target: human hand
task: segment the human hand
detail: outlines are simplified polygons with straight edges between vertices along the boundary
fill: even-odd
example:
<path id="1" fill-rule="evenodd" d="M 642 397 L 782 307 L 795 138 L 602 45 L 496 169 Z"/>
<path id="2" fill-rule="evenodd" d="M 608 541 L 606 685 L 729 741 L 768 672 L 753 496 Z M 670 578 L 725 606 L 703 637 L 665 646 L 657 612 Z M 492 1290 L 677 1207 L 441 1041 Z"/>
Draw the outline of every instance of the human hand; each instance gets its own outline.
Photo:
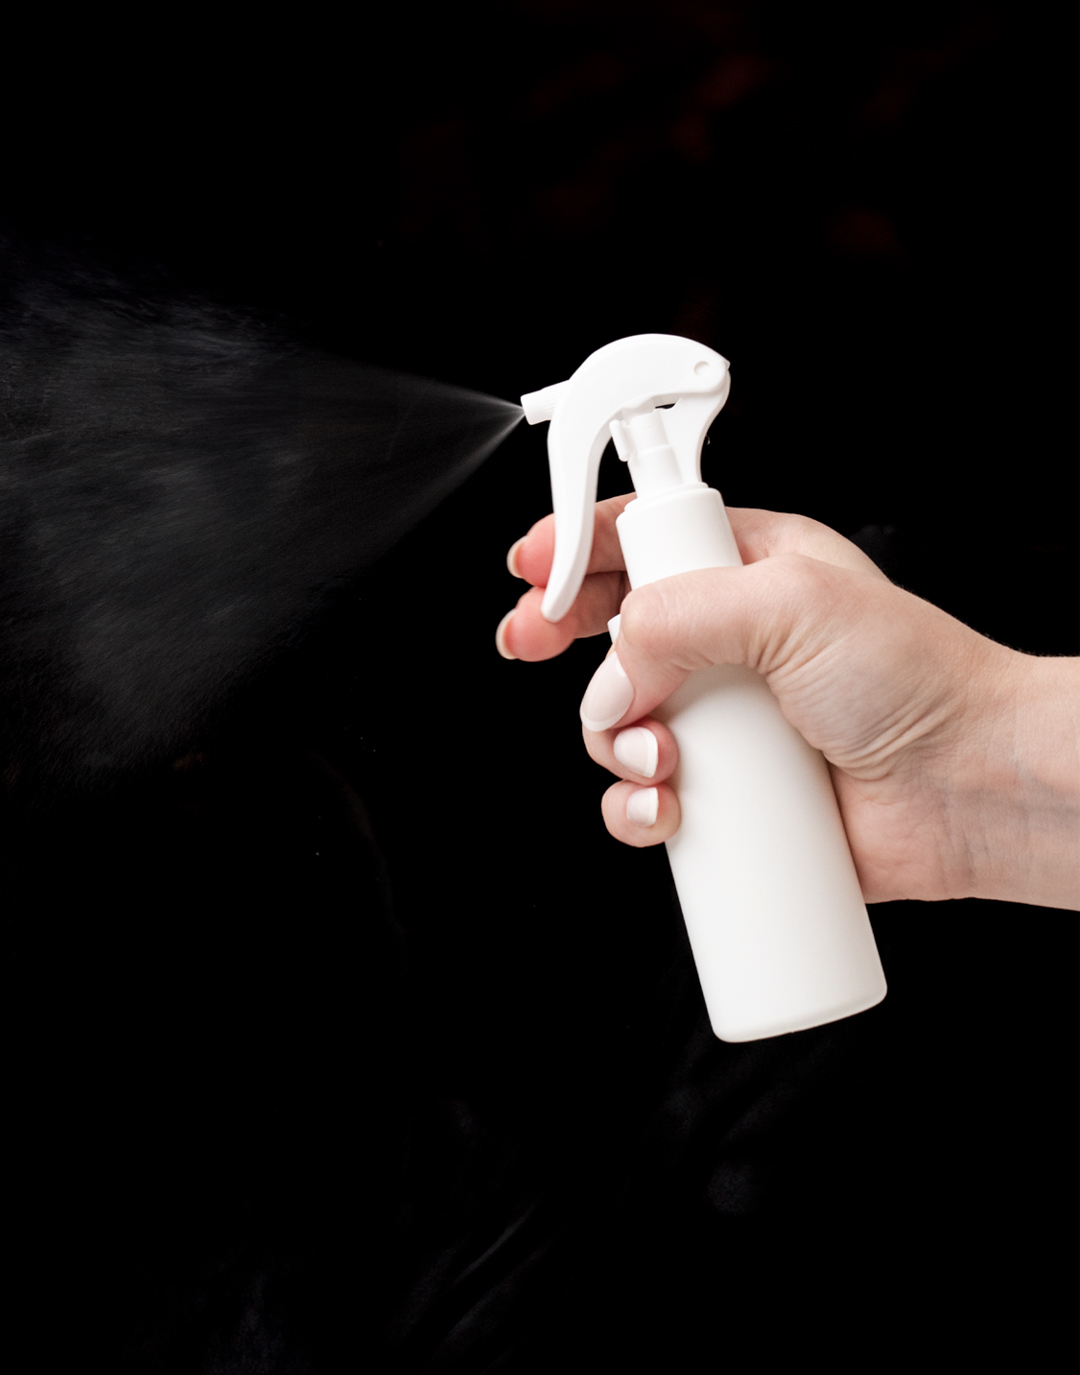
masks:
<path id="1" fill-rule="evenodd" d="M 540 521 L 509 553 L 510 570 L 533 585 L 499 626 L 497 641 L 504 656 L 538 661 L 562 652 L 576 637 L 599 634 L 621 609 L 619 640 L 591 682 L 582 705 L 584 741 L 591 757 L 620 778 L 601 803 L 607 828 L 620 840 L 639 847 L 667 840 L 679 827 L 678 797 L 667 783 L 678 761 L 677 746 L 669 730 L 651 714 L 693 671 L 714 664 L 745 664 L 762 674 L 788 720 L 827 758 L 866 901 L 976 896 L 1080 908 L 1078 719 L 1080 661 L 1026 656 L 990 641 L 943 612 L 891 583 L 856 546 L 814 520 L 762 511 L 728 510 L 745 566 L 688 573 L 629 592 L 614 521 L 633 495 L 598 503 L 592 553 L 582 590 L 562 623 L 546 623 L 539 610 L 555 547 L 553 517 Z"/>

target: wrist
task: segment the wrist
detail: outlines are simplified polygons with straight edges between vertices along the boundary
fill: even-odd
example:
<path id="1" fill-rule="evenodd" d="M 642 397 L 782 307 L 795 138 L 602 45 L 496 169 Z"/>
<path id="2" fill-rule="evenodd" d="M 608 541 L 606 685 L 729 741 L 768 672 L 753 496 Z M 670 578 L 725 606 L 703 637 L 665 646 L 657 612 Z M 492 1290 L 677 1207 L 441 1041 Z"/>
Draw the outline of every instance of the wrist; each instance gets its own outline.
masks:
<path id="1" fill-rule="evenodd" d="M 968 866 L 968 896 L 1080 910 L 1080 660 L 1029 656 L 995 645 L 985 671 L 970 685 L 976 728 L 965 734 L 963 761 L 951 800 L 964 837 Z"/>

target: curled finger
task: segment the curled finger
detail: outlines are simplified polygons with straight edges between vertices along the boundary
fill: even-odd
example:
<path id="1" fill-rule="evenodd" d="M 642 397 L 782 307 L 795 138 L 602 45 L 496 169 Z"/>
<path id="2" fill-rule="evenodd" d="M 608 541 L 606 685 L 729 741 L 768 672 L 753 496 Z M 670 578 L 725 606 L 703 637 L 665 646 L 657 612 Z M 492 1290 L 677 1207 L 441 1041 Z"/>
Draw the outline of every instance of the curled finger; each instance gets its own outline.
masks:
<path id="1" fill-rule="evenodd" d="M 644 718 L 622 729 L 594 732 L 583 726 L 582 732 L 587 751 L 593 760 L 618 777 L 641 783 L 656 783 L 666 780 L 674 770 L 678 761 L 678 750 L 675 740 L 667 726 L 652 718 Z"/>
<path id="2" fill-rule="evenodd" d="M 622 781 L 609 788 L 602 800 L 602 812 L 606 827 L 612 836 L 623 843 L 639 848 L 656 845 L 670 839 L 678 829 L 681 818 L 678 797 L 665 782 L 644 788 L 633 782 Z"/>
<path id="3" fill-rule="evenodd" d="M 535 661 L 549 659 L 564 651 L 575 639 L 602 634 L 606 630 L 608 620 L 616 613 L 627 590 L 625 573 L 618 572 L 588 575 L 571 610 L 561 621 L 552 624 L 541 613 L 543 589 L 535 587 L 523 594 L 515 608 L 504 617 L 496 632 L 496 644 L 503 657 Z"/>

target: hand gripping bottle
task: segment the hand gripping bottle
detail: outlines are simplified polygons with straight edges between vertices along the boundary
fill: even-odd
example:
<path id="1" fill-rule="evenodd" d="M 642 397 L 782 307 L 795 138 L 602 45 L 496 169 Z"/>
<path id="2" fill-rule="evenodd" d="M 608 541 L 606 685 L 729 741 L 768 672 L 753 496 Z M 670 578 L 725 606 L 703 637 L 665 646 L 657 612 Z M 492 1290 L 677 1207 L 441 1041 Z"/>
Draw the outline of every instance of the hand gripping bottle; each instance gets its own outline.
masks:
<path id="1" fill-rule="evenodd" d="M 682 825 L 666 847 L 712 1027 L 725 1042 L 753 1040 L 821 1025 L 872 1007 L 885 996 L 885 980 L 825 761 L 787 721 L 761 675 L 745 666 L 719 666 L 696 671 L 656 712 L 677 740 L 680 762 L 671 782 L 680 799 Z M 556 538 L 554 561 L 541 612 L 551 622 L 563 618 L 580 590 L 591 548 L 599 462 L 609 436 L 628 467 L 637 495 L 616 522 L 631 588 L 694 570 L 739 565 L 741 560 L 720 493 L 700 481 L 700 456 L 706 433 L 726 401 L 730 385 L 727 361 L 706 346 L 675 336 L 641 335 L 618 340 L 593 353 L 567 381 L 521 397 L 529 424 L 550 420 L 548 443 Z"/>

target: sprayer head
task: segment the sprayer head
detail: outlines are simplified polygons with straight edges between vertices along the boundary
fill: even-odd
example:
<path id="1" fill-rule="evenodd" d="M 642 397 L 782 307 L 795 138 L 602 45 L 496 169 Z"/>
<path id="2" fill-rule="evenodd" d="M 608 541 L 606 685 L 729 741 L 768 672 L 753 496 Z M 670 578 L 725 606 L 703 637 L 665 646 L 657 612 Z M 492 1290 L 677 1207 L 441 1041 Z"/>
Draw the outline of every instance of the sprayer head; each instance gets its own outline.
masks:
<path id="1" fill-rule="evenodd" d="M 628 456 L 628 431 L 621 425 L 665 405 L 663 428 L 675 459 L 672 474 L 673 486 L 700 482 L 700 453 L 708 428 L 728 397 L 730 381 L 727 361 L 708 347 L 678 336 L 651 334 L 620 339 L 591 354 L 569 380 L 521 397 L 528 424 L 550 420 L 548 443 L 556 537 L 553 567 L 542 605 L 544 618 L 554 622 L 565 616 L 581 587 L 591 550 L 599 461 L 613 433 L 621 456 Z"/>

